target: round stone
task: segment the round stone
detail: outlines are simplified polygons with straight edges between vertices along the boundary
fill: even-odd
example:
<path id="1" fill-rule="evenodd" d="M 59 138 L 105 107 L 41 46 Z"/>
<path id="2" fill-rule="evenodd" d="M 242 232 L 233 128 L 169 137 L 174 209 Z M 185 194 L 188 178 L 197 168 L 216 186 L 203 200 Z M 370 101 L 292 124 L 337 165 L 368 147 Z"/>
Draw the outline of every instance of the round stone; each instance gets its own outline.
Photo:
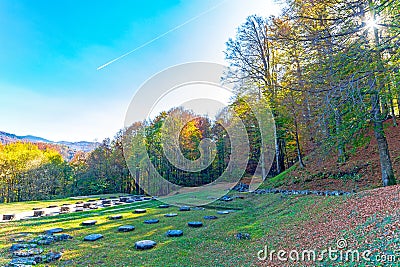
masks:
<path id="1" fill-rule="evenodd" d="M 44 232 L 48 235 L 53 235 L 54 233 L 58 233 L 63 232 L 63 229 L 61 228 L 55 228 L 47 230 Z"/>
<path id="2" fill-rule="evenodd" d="M 90 220 L 82 222 L 83 227 L 84 226 L 89 226 L 94 225 L 98 222 L 95 220 Z"/>
<path id="3" fill-rule="evenodd" d="M 206 209 L 202 207 L 194 207 L 190 209 L 196 211 L 202 211 Z"/>
<path id="4" fill-rule="evenodd" d="M 33 216 L 36 217 L 40 217 L 45 215 L 45 212 L 42 210 L 35 210 Z"/>
<path id="5" fill-rule="evenodd" d="M 198 228 L 203 226 L 203 223 L 201 222 L 196 221 L 192 222 L 188 222 L 188 226 L 191 227 Z"/>
<path id="6" fill-rule="evenodd" d="M 229 214 L 229 211 L 217 211 L 217 214 L 224 215 Z"/>
<path id="7" fill-rule="evenodd" d="M 125 226 L 120 226 L 118 229 L 119 232 L 129 232 L 134 230 L 135 228 L 134 226 L 130 225 L 123 225 Z"/>
<path id="8" fill-rule="evenodd" d="M 139 250 L 143 250 L 150 249 L 156 246 L 157 243 L 155 241 L 149 240 L 142 240 L 135 243 L 135 248 Z"/>
<path id="9" fill-rule="evenodd" d="M 204 216 L 203 218 L 207 220 L 214 220 L 219 218 L 216 216 L 210 215 L 212 216 Z"/>
<path id="10" fill-rule="evenodd" d="M 188 206 L 181 206 L 179 210 L 182 211 L 190 211 L 190 207 Z"/>
<path id="11" fill-rule="evenodd" d="M 181 230 L 168 230 L 166 234 L 167 236 L 172 237 L 178 237 L 183 235 L 183 231 Z"/>
<path id="12" fill-rule="evenodd" d="M 155 224 L 159 222 L 159 220 L 157 219 L 152 219 L 148 220 L 145 220 L 144 223 L 147 224 Z"/>
<path id="13" fill-rule="evenodd" d="M 133 212 L 137 214 L 146 213 L 146 209 L 137 209 Z"/>
<path id="14" fill-rule="evenodd" d="M 163 216 L 168 217 L 175 217 L 179 215 L 175 213 L 169 213 L 171 214 L 166 214 Z"/>
<path id="15" fill-rule="evenodd" d="M 164 205 L 159 205 L 158 208 L 169 208 L 170 206 L 166 204 L 162 204 Z"/>
<path id="16" fill-rule="evenodd" d="M 3 220 L 7 221 L 8 220 L 13 220 L 15 218 L 15 214 L 3 214 Z"/>
<path id="17" fill-rule="evenodd" d="M 124 217 L 122 215 L 118 214 L 119 215 L 115 215 L 109 216 L 109 219 L 112 220 L 122 219 Z"/>
<path id="18" fill-rule="evenodd" d="M 250 234 L 246 233 L 237 233 L 235 236 L 236 238 L 240 240 L 241 239 L 248 239 L 252 238 L 250 236 Z"/>
<path id="19" fill-rule="evenodd" d="M 84 241 L 95 241 L 100 239 L 103 238 L 103 235 L 99 234 L 91 234 L 87 236 L 84 239 Z"/>
<path id="20" fill-rule="evenodd" d="M 222 201 L 228 202 L 234 200 L 229 196 L 224 196 L 219 199 Z"/>

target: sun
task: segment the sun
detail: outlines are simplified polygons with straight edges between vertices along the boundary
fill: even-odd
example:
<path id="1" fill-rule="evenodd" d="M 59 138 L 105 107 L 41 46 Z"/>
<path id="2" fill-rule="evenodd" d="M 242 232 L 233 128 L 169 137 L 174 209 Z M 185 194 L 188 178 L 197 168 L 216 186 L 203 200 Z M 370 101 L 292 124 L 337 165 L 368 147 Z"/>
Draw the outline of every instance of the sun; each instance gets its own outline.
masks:
<path id="1" fill-rule="evenodd" d="M 370 19 L 366 21 L 365 20 L 366 27 L 370 29 L 373 29 L 378 28 L 379 24 L 378 25 L 378 20 L 376 19 Z"/>

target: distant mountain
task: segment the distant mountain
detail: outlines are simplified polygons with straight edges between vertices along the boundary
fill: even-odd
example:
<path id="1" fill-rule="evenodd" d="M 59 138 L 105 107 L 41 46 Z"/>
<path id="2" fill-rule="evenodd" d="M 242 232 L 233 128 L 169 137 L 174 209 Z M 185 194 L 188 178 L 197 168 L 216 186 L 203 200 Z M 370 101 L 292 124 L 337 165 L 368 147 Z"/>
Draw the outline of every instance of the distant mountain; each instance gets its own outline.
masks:
<path id="1" fill-rule="evenodd" d="M 55 142 L 58 144 L 67 146 L 78 151 L 89 152 L 90 152 L 97 148 L 100 144 L 101 143 L 95 142 L 89 142 L 85 141 L 75 142 L 62 141 L 58 142 Z"/>
<path id="2" fill-rule="evenodd" d="M 42 143 L 46 144 L 51 145 L 46 147 L 52 147 L 59 151 L 63 157 L 67 160 L 71 160 L 76 153 L 80 151 L 87 153 L 92 151 L 98 147 L 101 144 L 97 142 L 89 142 L 85 141 L 75 142 L 62 141 L 56 142 L 52 141 L 39 137 L 30 135 L 24 136 L 19 136 L 12 134 L 0 131 L 0 143 L 7 144 L 17 142 Z"/>

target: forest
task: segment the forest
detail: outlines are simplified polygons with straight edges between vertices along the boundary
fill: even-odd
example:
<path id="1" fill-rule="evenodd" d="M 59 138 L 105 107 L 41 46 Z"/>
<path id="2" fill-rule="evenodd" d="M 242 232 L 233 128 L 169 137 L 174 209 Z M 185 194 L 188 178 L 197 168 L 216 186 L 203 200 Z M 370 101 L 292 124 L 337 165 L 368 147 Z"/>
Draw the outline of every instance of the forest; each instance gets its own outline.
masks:
<path id="1" fill-rule="evenodd" d="M 227 41 L 225 54 L 229 68 L 222 79 L 227 83 L 235 83 L 235 97 L 229 106 L 214 119 L 199 115 L 179 107 L 161 113 L 154 119 L 136 123 L 118 132 L 112 140 L 107 139 L 91 153 L 79 153 L 69 162 L 65 161 L 57 151 L 51 148 L 29 143 L 0 144 L 0 202 L 10 202 L 45 199 L 67 196 L 109 193 L 145 193 L 139 185 L 145 181 L 149 183 L 150 164 L 167 180 L 177 185 L 188 186 L 197 186 L 209 183 L 218 178 L 228 166 L 231 150 L 229 135 L 224 127 L 230 118 L 226 115 L 227 109 L 236 113 L 245 126 L 250 143 L 249 158 L 244 176 L 254 175 L 260 158 L 265 161 L 258 121 L 247 103 L 265 101 L 265 108 L 271 110 L 274 118 L 274 156 L 271 169 L 261 174 L 263 180 L 279 174 L 295 164 L 300 168 L 307 168 L 304 160 L 308 153 L 320 153 L 321 157 L 335 157 L 338 162 L 346 162 L 351 154 L 359 147 L 367 145 L 369 141 L 365 136 L 366 131 L 373 131 L 379 154 L 382 186 L 396 185 L 396 180 L 390 150 L 385 133 L 389 127 L 398 130 L 398 123 L 400 107 L 400 2 L 395 0 L 378 1 L 374 0 L 349 1 L 341 0 L 284 0 L 282 14 L 265 18 L 253 15 L 248 17 L 238 28 L 236 36 Z M 210 165 L 202 171 L 191 173 L 175 167 L 164 154 L 163 138 L 170 133 L 162 126 L 169 117 L 182 118 L 188 123 L 180 127 L 179 146 L 184 157 L 192 161 L 198 159 L 203 152 L 201 145 L 204 139 L 211 140 L 215 147 Z M 139 149 L 143 144 L 147 151 Z"/>

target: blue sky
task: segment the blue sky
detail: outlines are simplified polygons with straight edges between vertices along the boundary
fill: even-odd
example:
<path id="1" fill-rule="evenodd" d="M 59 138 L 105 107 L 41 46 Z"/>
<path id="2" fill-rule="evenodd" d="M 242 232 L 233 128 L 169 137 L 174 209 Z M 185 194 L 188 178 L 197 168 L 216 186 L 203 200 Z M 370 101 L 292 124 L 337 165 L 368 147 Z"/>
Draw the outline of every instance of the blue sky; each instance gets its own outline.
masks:
<path id="1" fill-rule="evenodd" d="M 229 37 L 234 37 L 237 27 L 251 14 L 267 15 L 279 12 L 272 0 L 217 0 L 111 1 L 88 0 L 84 1 L 58 1 L 40 0 L 30 1 L 0 0 L 0 7 L 0 112 L 0 130 L 20 135 L 31 134 L 57 141 L 101 140 L 106 137 L 112 137 L 124 124 L 125 113 L 136 89 L 152 75 L 170 66 L 191 61 L 208 61 L 224 63 L 224 55 L 225 43 Z M 214 7 L 220 3 L 223 3 L 206 14 L 101 70 L 96 69 L 107 62 L 122 55 L 194 17 Z"/>

